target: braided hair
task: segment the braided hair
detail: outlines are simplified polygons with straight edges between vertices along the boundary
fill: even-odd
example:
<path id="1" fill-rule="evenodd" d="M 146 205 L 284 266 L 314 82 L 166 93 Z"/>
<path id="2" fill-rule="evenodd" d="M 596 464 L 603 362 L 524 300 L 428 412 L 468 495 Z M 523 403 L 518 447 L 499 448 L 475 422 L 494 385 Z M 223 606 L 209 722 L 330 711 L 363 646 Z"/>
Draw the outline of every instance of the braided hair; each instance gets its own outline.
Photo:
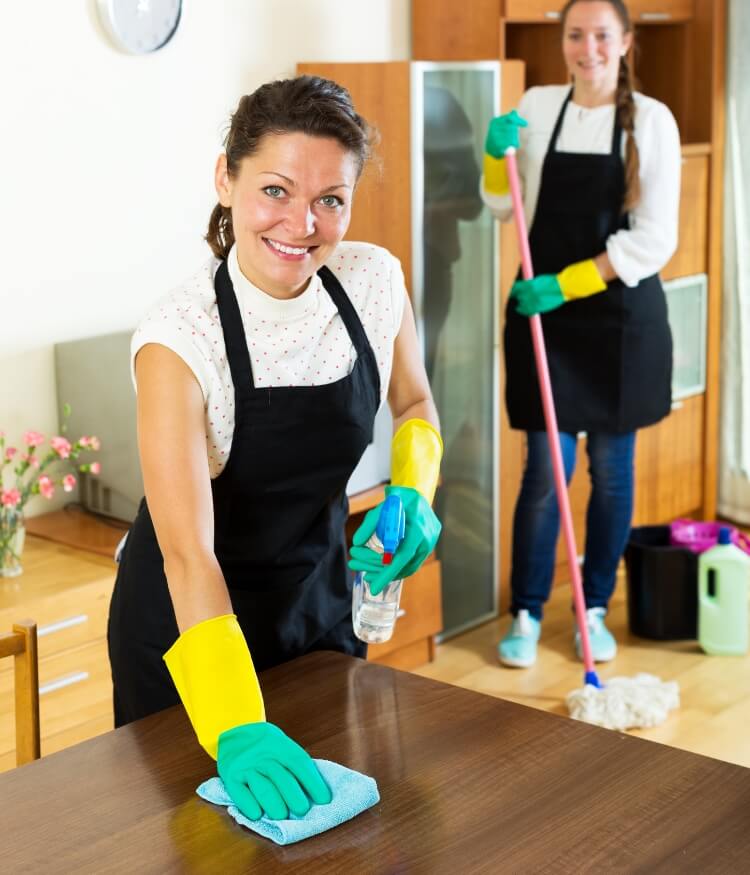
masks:
<path id="1" fill-rule="evenodd" d="M 625 190 L 622 211 L 627 213 L 640 201 L 640 163 L 638 150 L 634 135 L 635 124 L 634 77 L 631 67 L 625 56 L 620 58 L 615 98 L 617 117 L 620 125 L 627 136 L 625 155 Z M 633 30 L 629 12 L 623 0 L 603 0 L 612 6 L 620 21 L 625 35 Z M 568 0 L 560 15 L 563 28 L 569 10 L 579 2 L 593 2 L 593 0 Z"/>

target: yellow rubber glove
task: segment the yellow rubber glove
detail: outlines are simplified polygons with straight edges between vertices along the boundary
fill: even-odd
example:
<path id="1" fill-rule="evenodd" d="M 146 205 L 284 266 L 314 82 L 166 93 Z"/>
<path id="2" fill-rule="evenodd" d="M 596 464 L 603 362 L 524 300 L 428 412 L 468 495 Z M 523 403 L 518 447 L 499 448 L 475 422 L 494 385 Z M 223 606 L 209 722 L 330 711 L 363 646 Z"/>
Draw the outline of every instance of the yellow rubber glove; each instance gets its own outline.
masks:
<path id="1" fill-rule="evenodd" d="M 417 490 L 431 504 L 433 500 L 439 477 L 440 463 L 443 452 L 443 443 L 439 431 L 426 420 L 414 418 L 404 422 L 396 432 L 392 440 L 391 453 L 391 485 L 407 487 Z"/>
<path id="2" fill-rule="evenodd" d="M 266 720 L 262 695 L 249 650 L 236 616 L 232 614 L 218 616 L 194 625 L 183 633 L 163 657 L 200 743 L 213 759 L 217 759 L 218 741 L 220 734 L 237 726 Z"/>
<path id="3" fill-rule="evenodd" d="M 483 163 L 483 183 L 485 191 L 489 194 L 494 195 L 504 195 L 508 193 L 510 188 L 505 158 L 495 158 L 484 152 Z"/>
<path id="4" fill-rule="evenodd" d="M 594 260 L 588 259 L 570 265 L 557 274 L 557 280 L 563 295 L 567 301 L 588 297 L 592 295 L 606 290 L 607 284 L 602 278 Z"/>

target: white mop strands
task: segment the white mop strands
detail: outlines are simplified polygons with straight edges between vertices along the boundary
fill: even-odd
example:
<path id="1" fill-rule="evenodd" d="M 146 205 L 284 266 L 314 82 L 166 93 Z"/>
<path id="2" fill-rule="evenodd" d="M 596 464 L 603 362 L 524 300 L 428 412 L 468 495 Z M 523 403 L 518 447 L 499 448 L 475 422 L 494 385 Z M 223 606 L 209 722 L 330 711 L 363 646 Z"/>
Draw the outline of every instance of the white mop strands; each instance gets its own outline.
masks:
<path id="1" fill-rule="evenodd" d="M 601 689 L 589 684 L 568 694 L 566 702 L 570 715 L 575 719 L 603 727 L 622 731 L 632 728 L 657 726 L 665 721 L 670 710 L 680 706 L 679 687 L 676 681 L 664 682 L 654 675 L 641 673 L 633 677 L 616 677 L 609 680 Z"/>

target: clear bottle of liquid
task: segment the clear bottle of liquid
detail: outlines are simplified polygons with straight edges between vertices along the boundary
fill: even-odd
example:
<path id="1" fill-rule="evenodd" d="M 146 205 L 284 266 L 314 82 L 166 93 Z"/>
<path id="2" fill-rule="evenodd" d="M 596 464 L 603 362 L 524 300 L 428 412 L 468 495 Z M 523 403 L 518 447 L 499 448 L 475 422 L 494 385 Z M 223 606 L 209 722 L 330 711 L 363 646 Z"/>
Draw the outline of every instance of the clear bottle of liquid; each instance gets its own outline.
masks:
<path id="1" fill-rule="evenodd" d="M 750 557 L 732 543 L 730 529 L 721 527 L 717 545 L 700 554 L 698 561 L 699 600 L 698 605 L 698 637 L 700 645 L 706 653 L 717 655 L 742 655 L 748 652 L 748 587 L 750 579 Z"/>
<path id="2" fill-rule="evenodd" d="M 361 640 L 368 643 L 383 643 L 391 638 L 398 615 L 402 583 L 402 579 L 396 579 L 388 583 L 378 595 L 373 595 L 364 572 L 357 572 L 354 583 L 352 602 L 352 619 L 355 635 Z M 392 495 L 387 497 L 382 507 L 376 531 L 367 542 L 366 546 L 382 556 L 382 564 L 389 564 L 404 534 L 405 517 L 401 500 L 398 496 Z"/>

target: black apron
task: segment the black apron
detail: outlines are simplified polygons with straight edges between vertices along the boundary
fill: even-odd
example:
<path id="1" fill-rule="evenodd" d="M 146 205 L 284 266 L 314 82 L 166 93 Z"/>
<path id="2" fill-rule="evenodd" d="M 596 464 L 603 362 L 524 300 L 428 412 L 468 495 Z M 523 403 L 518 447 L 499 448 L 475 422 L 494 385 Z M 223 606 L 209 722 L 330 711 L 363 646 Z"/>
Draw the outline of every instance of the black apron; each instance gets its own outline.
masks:
<path id="1" fill-rule="evenodd" d="M 222 473 L 212 481 L 216 555 L 257 670 L 262 670 L 316 649 L 331 649 L 364 657 L 367 647 L 354 637 L 351 620 L 351 576 L 346 563 L 345 525 L 349 511 L 344 486 L 371 439 L 380 397 L 380 379 L 375 357 L 352 303 L 331 271 L 324 267 L 318 272 L 344 323 L 357 354 L 352 372 L 334 383 L 307 387 L 256 388 L 237 299 L 224 261 L 217 270 L 214 286 L 235 393 L 235 424 L 230 456 Z M 131 529 L 120 562 L 110 610 L 108 636 L 114 686 L 116 726 L 177 703 L 179 699 L 162 657 L 179 635 L 152 521 L 144 498 Z"/>
<path id="2" fill-rule="evenodd" d="M 609 283 L 605 292 L 570 302 L 541 316 L 559 428 L 563 432 L 576 433 L 580 431 L 626 433 L 657 422 L 671 411 L 672 340 L 667 315 L 666 299 L 657 274 L 642 280 L 637 287 L 628 287 L 618 278 Z M 557 151 L 556 145 L 566 108 L 573 94 L 570 90 L 557 119 L 543 165 L 538 202 L 529 239 L 535 275 L 556 274 L 569 264 L 591 258 L 605 250 L 608 236 L 628 226 L 628 215 L 621 212 L 626 181 L 621 153 L 622 130 L 616 114 L 610 154 L 567 153 Z M 506 401 L 511 427 L 528 431 L 545 429 L 528 318 L 517 314 L 513 297 L 508 299 L 504 337 L 506 376 Z"/>

